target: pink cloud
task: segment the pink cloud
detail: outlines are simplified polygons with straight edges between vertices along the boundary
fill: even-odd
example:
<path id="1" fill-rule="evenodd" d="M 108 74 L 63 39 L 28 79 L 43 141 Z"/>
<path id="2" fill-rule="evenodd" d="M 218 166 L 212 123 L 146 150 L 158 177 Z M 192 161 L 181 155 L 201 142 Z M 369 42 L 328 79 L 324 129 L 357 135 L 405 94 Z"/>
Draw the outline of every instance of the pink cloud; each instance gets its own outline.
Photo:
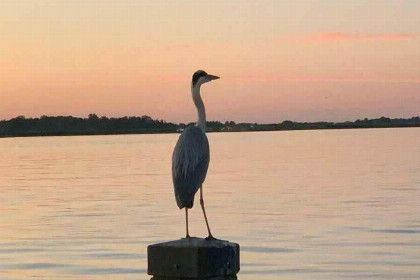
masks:
<path id="1" fill-rule="evenodd" d="M 386 41 L 393 42 L 413 40 L 417 37 L 417 34 L 409 33 L 357 33 L 335 32 L 330 32 L 326 33 L 309 34 L 302 37 L 297 38 L 297 41 L 314 42 L 337 41 Z"/>

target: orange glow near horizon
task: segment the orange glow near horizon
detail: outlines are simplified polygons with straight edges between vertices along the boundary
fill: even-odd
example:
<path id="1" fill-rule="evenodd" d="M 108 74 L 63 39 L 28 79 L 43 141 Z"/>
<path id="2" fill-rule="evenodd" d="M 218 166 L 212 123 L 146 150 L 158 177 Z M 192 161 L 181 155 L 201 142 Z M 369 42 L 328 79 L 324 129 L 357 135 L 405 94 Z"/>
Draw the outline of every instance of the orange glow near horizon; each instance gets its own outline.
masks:
<path id="1" fill-rule="evenodd" d="M 85 116 L 90 113 L 109 116 L 144 115 L 175 122 L 195 121 L 195 110 L 190 99 L 190 78 L 195 70 L 202 69 L 220 76 L 220 80 L 202 87 L 209 120 L 228 120 L 256 122 L 274 122 L 290 119 L 300 121 L 333 120 L 337 121 L 368 117 L 408 117 L 420 114 L 420 23 L 416 11 L 420 10 L 420 4 L 412 1 L 389 2 L 356 0 L 351 2 L 326 1 L 321 4 L 314 0 L 296 1 L 216 1 L 210 2 L 156 0 L 156 1 L 111 0 L 106 2 L 96 0 L 80 1 L 6 1 L 5 8 L 0 10 L 0 97 L 0 120 L 17 116 L 64 115 Z"/>

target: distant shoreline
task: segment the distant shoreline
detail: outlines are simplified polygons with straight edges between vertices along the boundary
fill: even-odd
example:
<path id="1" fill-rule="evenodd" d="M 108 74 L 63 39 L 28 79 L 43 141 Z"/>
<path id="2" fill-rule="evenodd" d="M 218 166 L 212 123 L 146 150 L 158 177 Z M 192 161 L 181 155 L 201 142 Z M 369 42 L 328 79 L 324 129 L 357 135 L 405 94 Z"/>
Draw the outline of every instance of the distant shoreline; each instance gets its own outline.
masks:
<path id="1" fill-rule="evenodd" d="M 62 116 L 54 117 L 44 116 L 40 118 L 26 118 L 22 116 L 8 120 L 0 121 L 0 138 L 27 137 L 58 136 L 118 135 L 129 134 L 158 134 L 181 133 L 189 124 L 176 124 L 160 120 L 153 119 L 149 116 L 113 118 L 99 117 L 94 114 L 90 114 L 88 118 L 80 118 L 68 116 Z M 378 128 L 397 128 L 420 127 L 420 117 L 414 117 L 407 119 L 393 119 L 383 117 L 376 119 L 367 119 L 337 123 L 331 122 L 295 122 L 286 120 L 280 123 L 267 124 L 249 123 L 237 123 L 230 121 L 223 123 L 216 121 L 211 121 L 207 122 L 208 132 L 250 132 L 273 131 L 313 130 L 338 129 L 355 129 Z"/>
<path id="2" fill-rule="evenodd" d="M 9 138 L 18 138 L 41 137 L 51 137 L 74 136 L 96 136 L 119 135 L 140 135 L 145 134 L 149 135 L 160 134 L 180 134 L 180 131 L 146 131 L 144 132 L 106 132 L 102 133 L 98 132 L 88 133 L 71 133 L 43 134 L 34 133 L 34 134 L 10 135 L 0 135 L 0 139 Z M 324 128 L 312 128 L 290 129 L 266 130 L 252 130 L 230 131 L 216 131 L 210 130 L 205 133 L 224 133 L 257 132 L 265 132 L 288 131 L 297 131 L 320 130 L 342 130 L 365 129 L 376 129 L 399 128 L 420 128 L 420 125 L 413 126 L 400 126 L 378 127 L 346 127 Z"/>

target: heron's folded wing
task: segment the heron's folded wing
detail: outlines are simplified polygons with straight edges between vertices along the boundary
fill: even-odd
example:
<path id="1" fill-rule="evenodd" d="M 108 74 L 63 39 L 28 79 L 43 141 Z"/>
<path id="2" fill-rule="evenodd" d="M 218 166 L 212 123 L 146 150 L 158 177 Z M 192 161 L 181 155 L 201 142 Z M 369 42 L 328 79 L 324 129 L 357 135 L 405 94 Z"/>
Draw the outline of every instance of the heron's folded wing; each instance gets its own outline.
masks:
<path id="1" fill-rule="evenodd" d="M 208 140 L 204 132 L 201 128 L 194 126 L 190 126 L 182 133 L 175 147 L 172 160 L 172 172 L 175 190 L 179 189 L 190 194 L 195 194 L 199 187 L 205 180 L 210 158 L 209 151 L 209 145 Z"/>

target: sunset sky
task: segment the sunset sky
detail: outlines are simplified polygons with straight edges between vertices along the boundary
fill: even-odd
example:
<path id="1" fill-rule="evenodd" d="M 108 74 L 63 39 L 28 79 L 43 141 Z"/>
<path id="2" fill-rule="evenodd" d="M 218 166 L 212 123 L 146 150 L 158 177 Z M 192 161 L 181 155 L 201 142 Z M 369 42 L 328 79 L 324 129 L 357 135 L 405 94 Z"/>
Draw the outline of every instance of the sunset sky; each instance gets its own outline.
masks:
<path id="1" fill-rule="evenodd" d="M 210 120 L 250 122 L 280 122 L 284 120 L 309 121 L 325 120 L 338 121 L 385 116 L 392 117 L 408 117 L 420 115 L 420 0 L 356 0 L 348 1 L 326 0 L 178 0 L 0 0 L 0 120 L 18 116 L 63 115 L 86 116 L 90 113 L 109 116 L 146 115 L 174 122 L 196 121 L 196 114 L 190 95 L 191 74 L 199 68 L 222 78 L 202 87 L 202 93 Z"/>

